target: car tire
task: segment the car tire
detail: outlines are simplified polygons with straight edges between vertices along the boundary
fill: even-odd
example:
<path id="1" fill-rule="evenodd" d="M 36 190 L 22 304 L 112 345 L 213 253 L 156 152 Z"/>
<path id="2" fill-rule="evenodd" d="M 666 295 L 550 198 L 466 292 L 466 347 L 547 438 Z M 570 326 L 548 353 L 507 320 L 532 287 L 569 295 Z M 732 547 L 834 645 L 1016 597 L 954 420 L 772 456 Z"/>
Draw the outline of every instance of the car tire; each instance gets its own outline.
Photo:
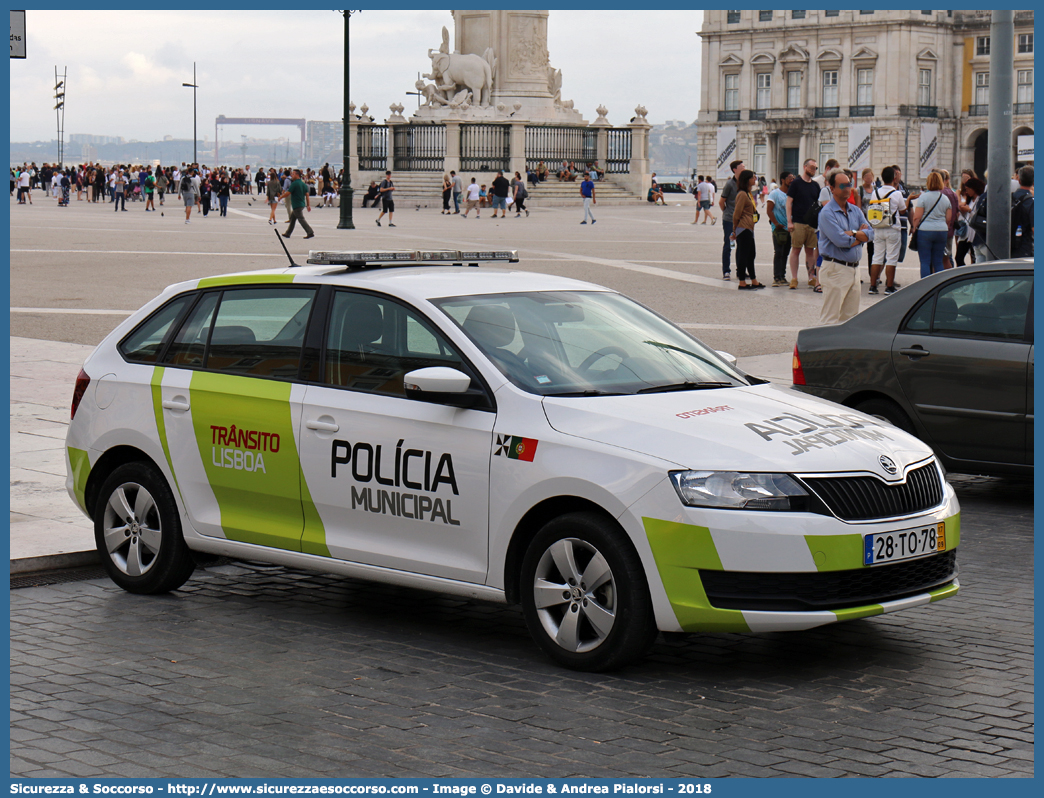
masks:
<path id="1" fill-rule="evenodd" d="M 151 594 L 168 592 L 182 586 L 192 574 L 196 564 L 183 538 L 178 508 L 172 492 L 162 474 L 152 464 L 133 462 L 117 467 L 103 483 L 94 514 L 96 546 L 104 566 L 110 577 L 118 586 L 132 593 Z"/>
<path id="2" fill-rule="evenodd" d="M 904 411 L 895 403 L 889 399 L 873 398 L 859 403 L 854 407 L 858 411 L 887 422 L 903 431 L 916 436 L 913 425 Z"/>
<path id="3" fill-rule="evenodd" d="M 570 669 L 595 672 L 617 669 L 644 657 L 654 641 L 657 633 L 648 586 L 639 556 L 622 531 L 614 523 L 595 513 L 579 512 L 564 515 L 550 521 L 537 534 L 529 545 L 521 566 L 521 593 L 524 616 L 531 634 L 539 646 L 556 662 Z"/>

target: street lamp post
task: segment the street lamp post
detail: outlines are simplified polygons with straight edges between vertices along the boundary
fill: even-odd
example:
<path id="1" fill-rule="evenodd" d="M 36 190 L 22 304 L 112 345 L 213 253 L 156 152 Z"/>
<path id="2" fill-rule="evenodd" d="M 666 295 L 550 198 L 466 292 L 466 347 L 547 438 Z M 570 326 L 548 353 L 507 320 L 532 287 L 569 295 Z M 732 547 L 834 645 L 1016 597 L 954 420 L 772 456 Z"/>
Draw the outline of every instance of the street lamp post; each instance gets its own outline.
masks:
<path id="1" fill-rule="evenodd" d="M 198 164 L 197 149 L 197 126 L 196 103 L 196 90 L 198 87 L 196 83 L 196 64 L 194 61 L 193 66 L 193 83 L 182 83 L 183 87 L 189 87 L 193 88 L 193 132 L 194 136 L 193 145 L 193 164 Z"/>
<path id="2" fill-rule="evenodd" d="M 344 87 L 343 110 L 343 177 L 339 193 L 339 216 L 338 229 L 355 229 L 352 214 L 352 200 L 354 192 L 351 186 L 349 138 L 349 123 L 350 119 L 349 102 L 349 24 L 351 15 L 356 12 L 345 10 L 341 12 L 344 18 Z"/>

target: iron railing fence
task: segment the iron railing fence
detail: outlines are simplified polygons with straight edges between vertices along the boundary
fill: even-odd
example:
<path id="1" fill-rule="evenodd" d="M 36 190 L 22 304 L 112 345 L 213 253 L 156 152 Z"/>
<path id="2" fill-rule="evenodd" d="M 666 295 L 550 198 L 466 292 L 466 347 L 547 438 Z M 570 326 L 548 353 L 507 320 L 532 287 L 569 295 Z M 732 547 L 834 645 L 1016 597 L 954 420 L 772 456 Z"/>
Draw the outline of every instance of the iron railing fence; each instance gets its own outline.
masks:
<path id="1" fill-rule="evenodd" d="M 384 171 L 388 169 L 388 125 L 359 125 L 357 133 L 357 154 L 360 171 Z"/>
<path id="2" fill-rule="evenodd" d="M 630 171 L 629 167 L 632 155 L 632 131 L 628 129 L 608 129 L 607 134 L 607 156 L 605 166 L 606 174 L 626 174 Z"/>
<path id="3" fill-rule="evenodd" d="M 525 129 L 525 154 L 527 170 L 535 170 L 540 161 L 544 162 L 550 172 L 555 173 L 561 168 L 563 162 L 573 162 L 580 172 L 597 159 L 597 129 L 588 127 L 543 125 L 527 125 Z"/>
<path id="4" fill-rule="evenodd" d="M 446 130 L 444 125 L 399 125 L 394 127 L 394 171 L 421 172 L 442 172 L 444 168 L 444 160 L 446 148 Z"/>
<path id="5" fill-rule="evenodd" d="M 510 125 L 498 124 L 460 124 L 460 167 L 462 172 L 483 172 L 508 171 L 510 159 Z"/>

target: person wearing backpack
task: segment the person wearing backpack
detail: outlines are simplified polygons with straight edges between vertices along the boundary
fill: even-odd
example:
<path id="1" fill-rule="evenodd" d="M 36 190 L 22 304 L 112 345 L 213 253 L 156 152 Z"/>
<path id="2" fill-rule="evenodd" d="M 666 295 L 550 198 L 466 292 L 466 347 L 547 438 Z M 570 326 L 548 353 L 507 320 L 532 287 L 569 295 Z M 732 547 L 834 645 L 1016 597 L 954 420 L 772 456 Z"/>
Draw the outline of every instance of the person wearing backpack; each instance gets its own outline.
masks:
<path id="1" fill-rule="evenodd" d="M 872 192 L 869 200 L 867 216 L 869 223 L 875 232 L 875 245 L 871 268 L 871 284 L 869 288 L 869 294 L 879 294 L 878 285 L 883 268 L 885 275 L 885 294 L 895 293 L 895 274 L 899 259 L 901 244 L 901 230 L 900 213 L 906 206 L 906 202 L 897 186 L 898 176 L 892 166 L 886 166 L 881 173 L 882 185 Z"/>
<path id="2" fill-rule="evenodd" d="M 1034 231 L 1034 199 L 1032 191 L 1034 183 L 1034 171 L 1032 166 L 1025 166 L 1018 170 L 1019 189 L 1012 196 L 1011 229 L 1011 258 L 1034 257 L 1033 235 Z"/>
<path id="3" fill-rule="evenodd" d="M 188 169 L 182 174 L 178 184 L 178 193 L 181 197 L 185 206 L 185 223 L 189 225 L 190 221 L 191 210 L 196 204 L 199 193 L 199 182 L 195 175 L 195 170 Z"/>

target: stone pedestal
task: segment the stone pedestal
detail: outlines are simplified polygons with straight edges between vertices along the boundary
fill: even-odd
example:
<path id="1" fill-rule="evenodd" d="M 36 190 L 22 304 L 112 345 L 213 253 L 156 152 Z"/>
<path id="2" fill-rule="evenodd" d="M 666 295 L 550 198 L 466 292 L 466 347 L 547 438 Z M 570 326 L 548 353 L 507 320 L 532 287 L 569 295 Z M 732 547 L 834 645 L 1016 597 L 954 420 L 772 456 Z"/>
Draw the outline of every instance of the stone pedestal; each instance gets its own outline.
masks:
<path id="1" fill-rule="evenodd" d="M 489 105 L 484 105 L 480 96 L 473 96 L 466 108 L 460 107 L 458 91 L 467 87 L 460 83 L 440 93 L 441 99 L 430 101 L 415 113 L 414 121 L 443 121 L 456 115 L 465 121 L 527 121 L 533 123 L 583 125 L 587 123 L 571 102 L 561 99 L 561 72 L 550 65 L 547 43 L 548 11 L 454 10 L 454 38 L 451 46 L 444 28 L 444 44 L 437 53 L 472 56 L 492 61 L 492 88 Z M 509 110 L 507 114 L 496 112 L 501 103 Z M 422 80 L 417 89 L 424 92 Z M 451 100 L 458 107 L 450 108 Z"/>

